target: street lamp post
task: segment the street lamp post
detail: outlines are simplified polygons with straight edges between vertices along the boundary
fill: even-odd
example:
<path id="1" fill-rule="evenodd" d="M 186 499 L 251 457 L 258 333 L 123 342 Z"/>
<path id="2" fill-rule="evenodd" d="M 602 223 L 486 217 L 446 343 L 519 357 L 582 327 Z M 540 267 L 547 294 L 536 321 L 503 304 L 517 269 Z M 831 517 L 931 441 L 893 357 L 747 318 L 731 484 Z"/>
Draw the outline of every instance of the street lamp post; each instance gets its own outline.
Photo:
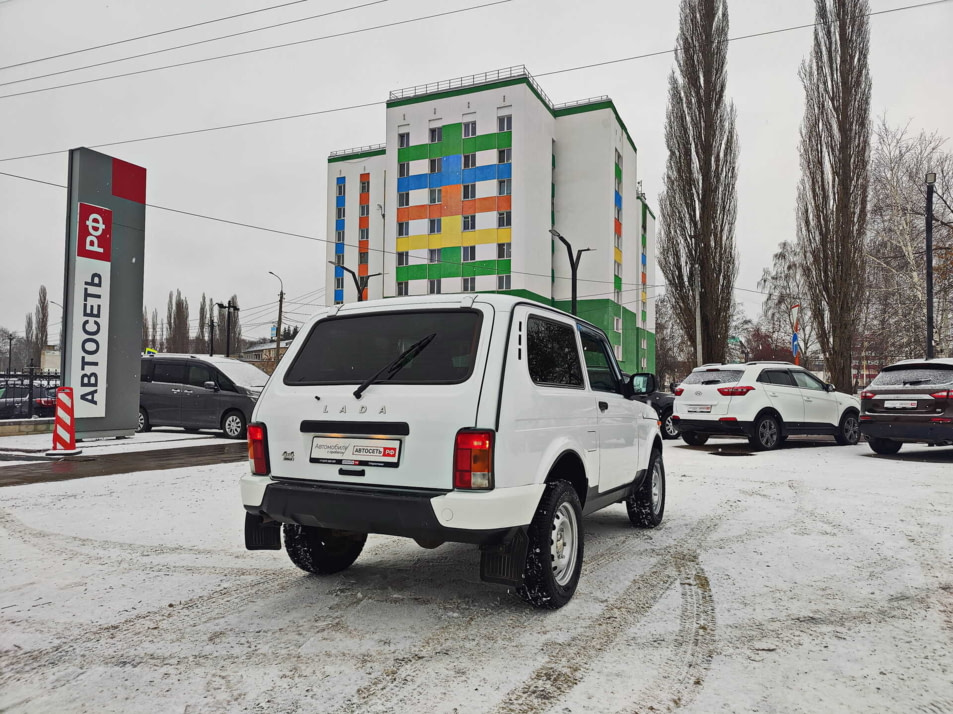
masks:
<path id="1" fill-rule="evenodd" d="M 280 349 L 282 325 L 284 291 L 283 290 L 283 281 L 278 275 L 271 271 L 267 271 L 272 275 L 278 279 L 280 284 L 278 316 L 276 335 L 276 341 L 275 362 L 276 366 L 280 358 Z"/>
<path id="2" fill-rule="evenodd" d="M 231 320 L 230 316 L 232 311 L 240 311 L 240 308 L 232 303 L 230 298 L 226 304 L 219 303 L 215 304 L 218 308 L 226 310 L 226 335 L 225 356 L 227 359 L 230 355 L 230 338 Z"/>
<path id="3" fill-rule="evenodd" d="M 936 173 L 930 172 L 925 175 L 926 191 L 926 215 L 925 219 L 926 241 L 926 356 L 929 360 L 934 357 L 934 324 L 933 301 L 933 204 L 934 185 L 936 180 Z"/>
<path id="4" fill-rule="evenodd" d="M 10 332 L 8 335 L 8 357 L 7 376 L 9 377 L 12 372 L 12 345 L 15 338 L 14 333 Z"/>
<path id="5" fill-rule="evenodd" d="M 363 291 L 367 288 L 370 278 L 383 275 L 379 272 L 365 276 L 358 276 L 355 271 L 342 265 L 337 264 L 332 261 L 328 261 L 330 265 L 340 268 L 351 276 L 357 291 L 357 301 L 363 301 Z"/>
<path id="6" fill-rule="evenodd" d="M 579 249 L 574 253 L 572 247 L 569 241 L 552 227 L 549 231 L 552 235 L 563 243 L 567 250 L 571 273 L 571 314 L 576 315 L 577 311 L 577 281 L 578 269 L 582 253 L 594 250 L 590 248 Z"/>

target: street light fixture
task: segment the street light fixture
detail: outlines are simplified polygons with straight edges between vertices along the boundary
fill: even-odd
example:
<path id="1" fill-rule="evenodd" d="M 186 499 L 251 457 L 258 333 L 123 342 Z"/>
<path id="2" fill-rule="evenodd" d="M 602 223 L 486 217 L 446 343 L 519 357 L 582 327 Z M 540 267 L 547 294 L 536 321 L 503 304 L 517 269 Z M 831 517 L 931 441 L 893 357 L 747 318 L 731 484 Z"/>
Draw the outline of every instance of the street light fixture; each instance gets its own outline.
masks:
<path id="1" fill-rule="evenodd" d="M 220 309 L 226 310 L 226 335 L 225 356 L 227 359 L 230 355 L 230 337 L 231 313 L 233 310 L 237 312 L 241 309 L 232 303 L 230 298 L 227 303 L 228 304 L 216 303 L 216 306 Z"/>
<path id="2" fill-rule="evenodd" d="M 340 268 L 351 276 L 357 291 L 357 298 L 358 302 L 363 301 L 363 291 L 367 288 L 370 278 L 383 275 L 379 272 L 365 276 L 358 276 L 356 272 L 349 268 L 342 265 L 339 265 L 333 261 L 328 261 L 329 264 L 337 268 Z"/>
<path id="3" fill-rule="evenodd" d="M 594 250 L 590 248 L 578 249 L 574 254 L 570 242 L 553 227 L 549 231 L 552 235 L 563 243 L 567 250 L 571 272 L 571 314 L 576 315 L 577 311 L 577 279 L 578 269 L 582 253 Z"/>
<path id="4" fill-rule="evenodd" d="M 926 191 L 926 204 L 925 219 L 926 241 L 926 356 L 929 360 L 934 357 L 934 324 L 933 301 L 933 198 L 936 172 L 930 172 L 925 175 Z"/>
<path id="5" fill-rule="evenodd" d="M 280 348 L 282 327 L 283 307 L 283 300 L 284 296 L 283 283 L 282 279 L 278 275 L 271 271 L 267 272 L 277 278 L 280 284 L 279 303 L 276 336 L 275 361 L 276 366 L 280 358 Z"/>

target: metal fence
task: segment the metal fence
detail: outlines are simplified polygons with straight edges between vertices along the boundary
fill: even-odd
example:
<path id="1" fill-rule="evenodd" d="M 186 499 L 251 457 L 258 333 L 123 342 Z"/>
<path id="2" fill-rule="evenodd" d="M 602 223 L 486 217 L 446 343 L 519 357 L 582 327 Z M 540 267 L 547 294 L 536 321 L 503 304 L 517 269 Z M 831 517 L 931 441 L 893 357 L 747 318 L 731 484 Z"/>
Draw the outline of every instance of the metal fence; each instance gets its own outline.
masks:
<path id="1" fill-rule="evenodd" d="M 0 420 L 19 419 L 28 419 L 36 417 L 52 417 L 55 407 L 55 390 L 60 384 L 60 373 L 51 371 L 43 371 L 30 368 L 22 372 L 0 372 Z"/>

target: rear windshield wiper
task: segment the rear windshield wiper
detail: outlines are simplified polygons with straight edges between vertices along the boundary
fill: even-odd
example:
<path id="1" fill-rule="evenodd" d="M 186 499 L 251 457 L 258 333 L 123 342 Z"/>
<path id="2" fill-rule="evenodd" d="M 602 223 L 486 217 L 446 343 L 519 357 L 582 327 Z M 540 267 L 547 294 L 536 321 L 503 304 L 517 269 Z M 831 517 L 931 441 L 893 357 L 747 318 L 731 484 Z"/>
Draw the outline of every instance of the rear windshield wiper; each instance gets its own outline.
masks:
<path id="1" fill-rule="evenodd" d="M 701 382 L 701 385 L 712 385 L 721 383 L 721 380 L 716 379 L 714 380 L 706 380 Z"/>
<path id="2" fill-rule="evenodd" d="M 364 381 L 353 393 L 356 399 L 360 399 L 363 392 L 372 384 L 378 381 L 385 381 L 378 379 L 386 373 L 385 379 L 390 379 L 425 348 L 429 345 L 432 340 L 436 337 L 436 333 L 432 333 L 412 345 L 376 373 Z"/>
<path id="3" fill-rule="evenodd" d="M 914 386 L 932 383 L 933 379 L 917 379 L 915 380 L 905 381 L 901 384 L 904 386 Z"/>

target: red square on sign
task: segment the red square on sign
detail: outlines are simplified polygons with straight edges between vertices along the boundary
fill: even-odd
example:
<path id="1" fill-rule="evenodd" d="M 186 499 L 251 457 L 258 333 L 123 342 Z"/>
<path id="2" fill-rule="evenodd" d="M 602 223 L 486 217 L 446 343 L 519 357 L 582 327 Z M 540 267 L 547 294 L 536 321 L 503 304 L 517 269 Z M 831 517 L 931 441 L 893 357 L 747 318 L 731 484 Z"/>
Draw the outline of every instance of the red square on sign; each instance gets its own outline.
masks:
<path id="1" fill-rule="evenodd" d="M 144 204 L 146 199 L 146 170 L 141 167 L 113 158 L 112 165 L 112 194 L 117 197 Z"/>
<path id="2" fill-rule="evenodd" d="M 396 457 L 396 448 L 390 447 L 384 447 L 383 452 L 383 456 L 391 458 Z"/>
<path id="3" fill-rule="evenodd" d="M 110 209 L 100 207 L 84 203 L 79 203 L 78 210 L 77 245 L 77 257 L 88 258 L 107 262 L 111 261 L 111 239 L 112 213 Z"/>

